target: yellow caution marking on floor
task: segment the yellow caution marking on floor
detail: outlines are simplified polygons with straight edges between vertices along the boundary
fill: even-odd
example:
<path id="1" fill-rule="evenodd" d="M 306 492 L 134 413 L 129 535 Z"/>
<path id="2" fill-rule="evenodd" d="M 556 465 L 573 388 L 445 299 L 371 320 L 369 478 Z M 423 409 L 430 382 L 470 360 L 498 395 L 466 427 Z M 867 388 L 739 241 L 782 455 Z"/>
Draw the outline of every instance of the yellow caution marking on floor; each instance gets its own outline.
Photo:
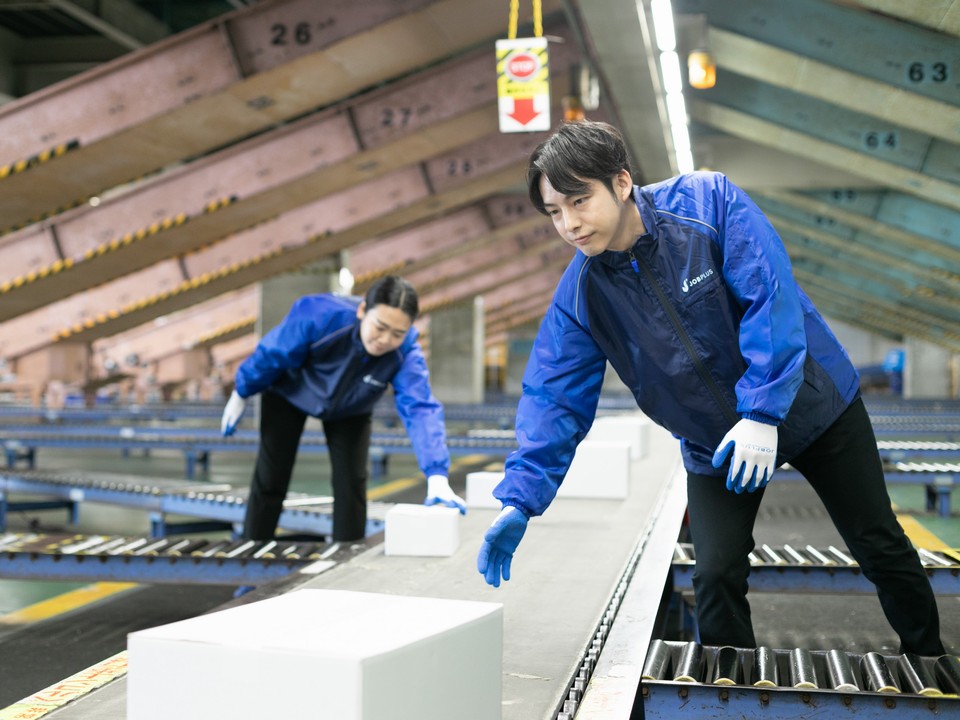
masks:
<path id="1" fill-rule="evenodd" d="M 950 546 L 933 533 L 926 529 L 914 516 L 899 514 L 896 517 L 914 546 L 934 551 L 938 551 L 949 547 Z"/>
<path id="2" fill-rule="evenodd" d="M 42 620 L 59 615 L 90 604 L 102 599 L 137 586 L 137 583 L 100 582 L 62 594 L 56 597 L 39 602 L 25 608 L 0 616 L 0 624 L 5 625 L 25 624 Z"/>
<path id="3" fill-rule="evenodd" d="M 0 720 L 35 720 L 61 707 L 127 673 L 127 651 L 122 651 L 116 655 L 71 676 L 12 705 L 0 710 Z"/>
<path id="4" fill-rule="evenodd" d="M 415 478 L 401 478 L 383 484 L 368 490 L 367 494 L 368 500 L 380 500 L 390 495 L 394 494 L 423 483 L 423 480 Z M 451 464 L 450 470 L 453 471 L 465 465 L 471 465 L 482 461 L 489 456 L 481 454 L 468 455 L 463 456 Z"/>
<path id="5" fill-rule="evenodd" d="M 379 500 L 392 494 L 397 493 L 421 483 L 423 481 L 413 478 L 403 478 L 388 482 L 368 490 L 367 495 L 369 500 Z"/>

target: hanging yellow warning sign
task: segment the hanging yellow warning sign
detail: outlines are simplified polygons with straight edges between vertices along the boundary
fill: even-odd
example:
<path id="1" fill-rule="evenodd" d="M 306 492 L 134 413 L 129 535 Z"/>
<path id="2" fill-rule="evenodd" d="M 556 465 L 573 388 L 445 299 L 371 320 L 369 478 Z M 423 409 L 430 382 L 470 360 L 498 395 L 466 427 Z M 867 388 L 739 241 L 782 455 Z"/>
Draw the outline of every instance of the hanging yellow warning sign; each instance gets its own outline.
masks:
<path id="1" fill-rule="evenodd" d="M 543 37 L 496 40 L 499 125 L 500 132 L 520 132 L 550 130 L 550 101 L 547 39 Z"/>

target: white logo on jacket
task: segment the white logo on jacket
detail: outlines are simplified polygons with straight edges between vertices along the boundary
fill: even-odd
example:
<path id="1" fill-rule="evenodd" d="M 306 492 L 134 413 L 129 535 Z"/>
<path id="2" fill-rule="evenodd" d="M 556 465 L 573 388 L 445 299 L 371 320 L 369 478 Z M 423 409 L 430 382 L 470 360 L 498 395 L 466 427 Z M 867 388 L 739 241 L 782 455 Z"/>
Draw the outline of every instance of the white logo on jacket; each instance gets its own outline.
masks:
<path id="1" fill-rule="evenodd" d="M 691 279 L 684 278 L 682 285 L 682 291 L 686 293 L 694 286 L 700 283 L 709 277 L 714 275 L 714 270 L 711 268 L 706 271 Z"/>
<path id="2" fill-rule="evenodd" d="M 369 384 L 373 385 L 377 387 L 386 387 L 386 383 L 376 379 L 370 374 L 368 374 L 363 377 L 363 382 Z"/>

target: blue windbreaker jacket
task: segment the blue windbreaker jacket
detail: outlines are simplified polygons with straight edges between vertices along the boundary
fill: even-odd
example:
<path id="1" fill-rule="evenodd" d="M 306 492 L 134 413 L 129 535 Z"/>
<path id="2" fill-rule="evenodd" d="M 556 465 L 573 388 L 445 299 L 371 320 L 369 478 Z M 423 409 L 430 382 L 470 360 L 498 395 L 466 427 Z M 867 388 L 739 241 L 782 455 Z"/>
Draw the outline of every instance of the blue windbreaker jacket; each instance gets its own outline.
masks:
<path id="1" fill-rule="evenodd" d="M 427 366 L 417 339 L 419 332 L 412 327 L 397 350 L 376 358 L 366 353 L 359 335 L 360 322 L 356 314 L 361 298 L 319 294 L 302 297 L 295 302 L 285 319 L 262 338 L 255 350 L 237 369 L 235 384 L 238 394 L 245 398 L 270 389 L 307 414 L 322 419 L 334 419 L 370 413 L 389 385 L 393 386 L 396 406 L 412 444 L 422 471 L 427 475 L 448 474 L 449 454 L 446 444 L 443 406 L 432 394 Z"/>
<path id="2" fill-rule="evenodd" d="M 627 252 L 608 251 L 592 258 L 577 252 L 561 279 L 536 338 L 524 376 L 516 423 L 518 449 L 507 458 L 505 477 L 493 494 L 505 504 L 518 507 L 530 516 L 541 514 L 553 499 L 579 444 L 594 420 L 607 359 L 630 390 L 644 414 L 679 438 L 687 471 L 725 477 L 727 468 L 712 468 L 712 454 L 724 436 L 743 416 L 779 426 L 778 465 L 795 457 L 830 426 L 859 394 L 859 377 L 848 356 L 804 292 L 795 284 L 788 256 L 775 230 L 747 195 L 720 173 L 693 173 L 634 190 L 634 197 L 647 233 Z"/>

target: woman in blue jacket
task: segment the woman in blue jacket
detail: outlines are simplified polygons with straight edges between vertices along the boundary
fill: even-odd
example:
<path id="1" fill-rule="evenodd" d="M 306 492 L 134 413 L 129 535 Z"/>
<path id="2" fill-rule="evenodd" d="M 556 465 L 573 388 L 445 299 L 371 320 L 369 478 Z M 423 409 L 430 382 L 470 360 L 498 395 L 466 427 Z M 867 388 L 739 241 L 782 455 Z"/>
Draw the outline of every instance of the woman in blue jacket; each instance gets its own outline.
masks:
<path id="1" fill-rule="evenodd" d="M 788 256 L 774 228 L 747 195 L 720 173 L 693 173 L 645 187 L 635 187 L 620 132 L 603 122 L 568 123 L 533 152 L 528 167 L 528 190 L 535 208 L 549 216 L 565 241 L 579 250 L 561 279 L 534 343 L 517 411 L 518 449 L 507 458 L 505 477 L 494 493 L 504 508 L 484 537 L 477 567 L 491 586 L 509 578 L 512 557 L 531 517 L 542 514 L 553 499 L 580 442 L 593 423 L 605 368 L 609 360 L 645 414 L 679 438 L 686 471 L 690 528 L 696 551 L 694 585 L 701 643 L 756 647 L 746 595 L 753 527 L 764 489 L 778 466 L 788 461 L 810 481 L 867 578 L 875 583 L 882 606 L 906 653 L 943 654 L 936 601 L 918 558 L 892 512 L 873 431 L 859 393 L 859 378 L 847 355 L 805 293 L 795 284 Z"/>
<path id="2" fill-rule="evenodd" d="M 451 489 L 448 482 L 449 454 L 446 445 L 443 408 L 431 392 L 427 367 L 413 325 L 419 311 L 417 292 L 407 281 L 390 275 L 372 285 L 363 299 L 326 294 L 308 295 L 296 301 L 282 323 L 267 333 L 236 373 L 235 388 L 223 412 L 222 433 L 232 435 L 243 413 L 247 398 L 261 393 L 260 441 L 244 524 L 243 538 L 261 540 L 273 538 L 290 481 L 300 439 L 307 415 L 322 419 L 332 469 L 334 541 L 353 541 L 366 536 L 366 483 L 373 407 L 392 384 L 397 408 L 428 484 L 425 505 L 442 504 L 466 511 L 465 503 Z"/>

